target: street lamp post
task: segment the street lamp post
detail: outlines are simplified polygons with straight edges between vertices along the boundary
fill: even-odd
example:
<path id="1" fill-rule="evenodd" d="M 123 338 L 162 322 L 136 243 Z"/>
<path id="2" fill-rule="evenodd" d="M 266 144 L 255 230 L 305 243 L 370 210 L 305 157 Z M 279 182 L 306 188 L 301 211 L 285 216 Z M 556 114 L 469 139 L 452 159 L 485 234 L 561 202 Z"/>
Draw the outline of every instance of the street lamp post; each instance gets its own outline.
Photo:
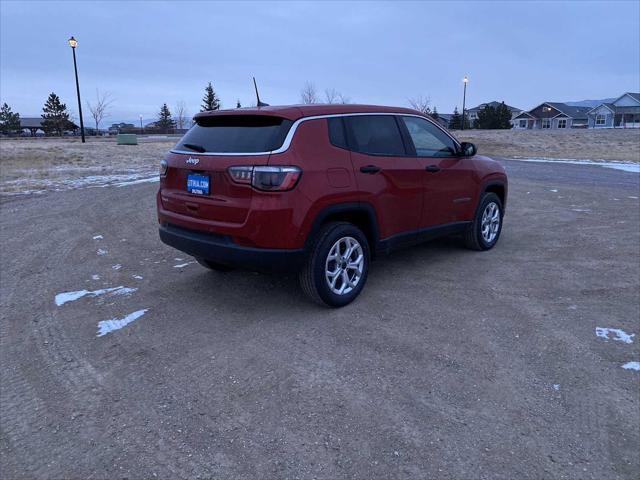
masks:
<path id="1" fill-rule="evenodd" d="M 142 135 L 144 131 L 143 128 L 143 117 L 140 113 L 139 117 L 140 123 L 140 129 Z"/>
<path id="2" fill-rule="evenodd" d="M 76 39 L 72 36 L 68 41 L 69 45 L 72 49 L 73 55 L 74 67 L 76 84 L 79 114 L 82 143 L 85 143 L 85 134 L 83 120 L 81 104 L 79 84 L 76 58 L 75 49 L 77 45 Z"/>
<path id="3" fill-rule="evenodd" d="M 465 115 L 466 97 L 466 89 L 468 81 L 468 78 L 465 74 L 463 81 L 464 86 L 463 89 L 463 104 L 462 113 L 461 130 L 464 130 Z"/>

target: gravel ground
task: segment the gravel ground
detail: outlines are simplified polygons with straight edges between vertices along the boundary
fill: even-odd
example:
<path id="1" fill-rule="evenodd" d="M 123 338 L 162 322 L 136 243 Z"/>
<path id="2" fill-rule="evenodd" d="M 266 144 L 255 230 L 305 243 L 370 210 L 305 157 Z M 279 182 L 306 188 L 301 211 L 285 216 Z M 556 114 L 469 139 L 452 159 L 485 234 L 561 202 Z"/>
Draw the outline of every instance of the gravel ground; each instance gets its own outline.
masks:
<path id="1" fill-rule="evenodd" d="M 594 166 L 505 162 L 510 176 L 510 196 L 502 239 L 494 250 L 484 253 L 465 251 L 455 239 L 420 246 L 374 262 L 365 291 L 355 303 L 335 311 L 314 306 L 299 293 L 295 279 L 241 272 L 211 273 L 158 241 L 153 184 L 88 189 L 0 199 L 1 320 L 0 325 L 0 477 L 5 478 L 51 478 L 416 479 L 637 479 L 640 472 L 639 372 L 622 366 L 640 359 L 640 207 L 640 175 Z M 598 327 L 621 329 L 622 333 L 598 331 Z M 95 291 L 118 286 L 135 290 Z"/>

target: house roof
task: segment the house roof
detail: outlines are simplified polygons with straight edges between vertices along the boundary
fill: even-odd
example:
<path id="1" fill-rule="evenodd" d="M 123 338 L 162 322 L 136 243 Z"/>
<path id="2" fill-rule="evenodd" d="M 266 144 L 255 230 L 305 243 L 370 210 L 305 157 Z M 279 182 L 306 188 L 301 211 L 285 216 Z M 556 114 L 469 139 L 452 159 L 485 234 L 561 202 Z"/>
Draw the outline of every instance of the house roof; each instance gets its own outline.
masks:
<path id="1" fill-rule="evenodd" d="M 640 102 L 640 93 L 626 92 L 626 93 L 622 95 L 616 99 L 617 101 L 620 97 L 621 98 L 626 95 L 628 95 L 630 96 L 639 102 Z"/>
<path id="2" fill-rule="evenodd" d="M 556 102 L 545 102 L 546 104 L 551 106 L 562 113 L 572 118 L 582 118 L 586 119 L 590 108 L 586 107 L 578 107 L 570 106 L 564 103 Z"/>
<path id="3" fill-rule="evenodd" d="M 21 128 L 41 128 L 43 119 L 42 117 L 20 117 L 20 124 Z"/>
<path id="4" fill-rule="evenodd" d="M 42 128 L 42 124 L 44 120 L 42 117 L 20 117 L 20 128 Z M 78 128 L 78 126 L 73 122 L 69 121 L 73 128 Z"/>
<path id="5" fill-rule="evenodd" d="M 526 111 L 524 111 L 522 112 L 513 119 L 519 119 L 524 116 L 528 116 L 530 118 L 535 118 L 533 115 Z"/>
<path id="6" fill-rule="evenodd" d="M 196 113 L 194 119 L 211 116 L 226 115 L 266 115 L 277 116 L 293 120 L 308 116 L 338 114 L 349 113 L 368 113 L 372 112 L 391 113 L 405 113 L 422 115 L 421 113 L 413 109 L 401 107 L 396 107 L 369 105 L 343 104 L 314 104 L 308 105 L 291 105 L 243 108 L 237 109 L 219 110 Z"/>
<path id="7" fill-rule="evenodd" d="M 473 108 L 467 109 L 465 110 L 468 112 L 473 111 L 480 110 L 486 106 L 490 106 L 495 108 L 499 106 L 502 102 L 494 101 L 492 101 L 487 103 L 483 103 Z M 518 112 L 522 111 L 522 109 L 505 104 L 506 107 L 512 112 Z"/>
<path id="8" fill-rule="evenodd" d="M 606 103 L 602 103 L 594 107 L 588 111 L 588 114 L 591 114 L 593 111 L 598 109 L 603 106 L 610 110 L 613 113 L 615 113 L 616 107 L 612 103 L 604 102 Z"/>

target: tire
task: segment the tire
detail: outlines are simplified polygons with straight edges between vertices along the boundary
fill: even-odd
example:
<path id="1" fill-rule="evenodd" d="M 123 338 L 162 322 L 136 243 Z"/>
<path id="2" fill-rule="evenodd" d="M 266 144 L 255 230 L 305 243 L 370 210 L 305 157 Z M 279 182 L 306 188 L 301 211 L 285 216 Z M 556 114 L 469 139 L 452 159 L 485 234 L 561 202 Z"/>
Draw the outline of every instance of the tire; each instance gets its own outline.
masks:
<path id="1" fill-rule="evenodd" d="M 342 307 L 352 302 L 360 294 L 367 280 L 370 261 L 370 248 L 366 237 L 361 230 L 352 224 L 345 222 L 331 222 L 321 228 L 306 260 L 299 277 L 302 289 L 307 296 L 316 303 L 331 307 Z M 346 253 L 351 250 L 350 263 L 345 259 Z M 330 255 L 337 258 L 330 259 Z M 329 284 L 333 280 L 333 287 Z M 334 276 L 330 274 L 336 272 Z"/>
<path id="2" fill-rule="evenodd" d="M 234 268 L 229 266 L 201 258 L 196 258 L 196 261 L 201 265 L 211 270 L 219 272 L 228 272 L 234 270 Z"/>
<path id="3" fill-rule="evenodd" d="M 500 236 L 503 223 L 503 206 L 499 197 L 495 193 L 487 192 L 481 198 L 475 216 L 471 225 L 465 233 L 464 239 L 467 247 L 471 249 L 481 251 L 488 250 L 494 247 Z M 486 213 L 490 218 L 485 217 Z"/>

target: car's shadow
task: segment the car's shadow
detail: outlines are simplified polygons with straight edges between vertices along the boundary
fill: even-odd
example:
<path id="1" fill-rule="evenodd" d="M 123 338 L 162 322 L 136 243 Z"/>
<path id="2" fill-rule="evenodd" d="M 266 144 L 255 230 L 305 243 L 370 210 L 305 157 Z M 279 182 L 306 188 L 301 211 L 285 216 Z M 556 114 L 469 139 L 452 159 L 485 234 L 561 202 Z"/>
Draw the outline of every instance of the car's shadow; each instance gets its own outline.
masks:
<path id="1" fill-rule="evenodd" d="M 190 304 L 215 301 L 216 307 L 222 309 L 230 308 L 236 311 L 244 309 L 248 312 L 259 308 L 265 312 L 282 310 L 283 304 L 299 313 L 332 310 L 312 302 L 300 290 L 297 274 L 291 273 L 260 273 L 238 270 L 223 272 L 208 270 L 198 265 L 193 266 L 201 270 L 197 275 L 197 283 L 195 287 L 190 281 L 187 288 L 174 284 L 180 292 L 181 303 Z M 467 252 L 461 238 L 451 237 L 429 242 L 395 252 L 390 255 L 379 256 L 372 262 L 367 283 L 363 292 L 354 304 L 377 295 L 378 288 L 397 288 L 399 283 L 406 281 L 414 281 L 415 274 L 406 279 L 402 278 L 405 271 L 434 268 L 442 261 L 455 262 L 455 256 L 462 256 Z M 386 281 L 391 277 L 395 278 L 393 282 Z"/>

